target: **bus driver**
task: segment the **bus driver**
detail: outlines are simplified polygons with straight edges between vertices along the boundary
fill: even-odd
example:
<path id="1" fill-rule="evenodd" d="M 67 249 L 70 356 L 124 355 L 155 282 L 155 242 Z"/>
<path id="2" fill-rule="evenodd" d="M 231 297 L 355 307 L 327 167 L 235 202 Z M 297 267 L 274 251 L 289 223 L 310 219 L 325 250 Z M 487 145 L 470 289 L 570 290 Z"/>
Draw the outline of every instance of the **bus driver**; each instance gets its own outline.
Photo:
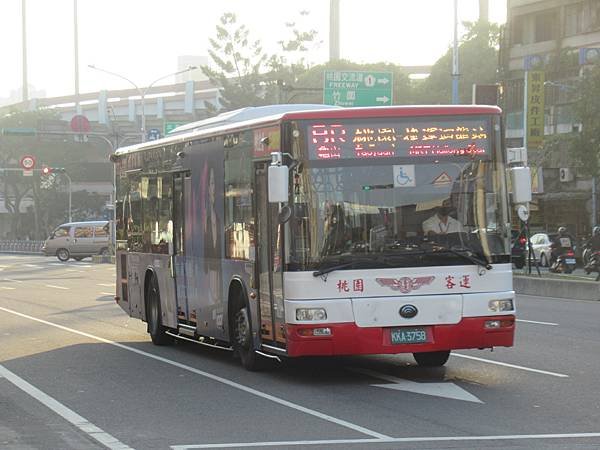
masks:
<path id="1" fill-rule="evenodd" d="M 451 217 L 449 214 L 451 210 L 451 204 L 450 199 L 445 199 L 442 204 L 436 208 L 436 214 L 424 221 L 422 225 L 424 234 L 427 237 L 432 237 L 436 235 L 443 235 L 451 233 L 456 233 L 463 232 L 462 224 L 457 220 Z"/>

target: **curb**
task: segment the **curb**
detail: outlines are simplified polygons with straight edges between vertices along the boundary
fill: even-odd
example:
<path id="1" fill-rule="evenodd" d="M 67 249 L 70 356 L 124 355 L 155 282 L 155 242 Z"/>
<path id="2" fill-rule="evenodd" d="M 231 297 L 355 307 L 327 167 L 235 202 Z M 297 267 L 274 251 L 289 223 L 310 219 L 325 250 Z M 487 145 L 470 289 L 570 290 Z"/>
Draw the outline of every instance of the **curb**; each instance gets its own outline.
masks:
<path id="1" fill-rule="evenodd" d="M 107 256 L 101 255 L 92 255 L 92 263 L 96 264 L 100 263 L 111 264 L 115 264 L 115 258 L 114 256 L 106 255 Z"/>
<path id="2" fill-rule="evenodd" d="M 560 280 L 548 278 L 542 278 L 523 276 L 513 276 L 513 286 L 516 293 L 521 294 L 538 296 L 580 300 L 587 300 L 600 301 L 600 283 L 594 281 Z"/>

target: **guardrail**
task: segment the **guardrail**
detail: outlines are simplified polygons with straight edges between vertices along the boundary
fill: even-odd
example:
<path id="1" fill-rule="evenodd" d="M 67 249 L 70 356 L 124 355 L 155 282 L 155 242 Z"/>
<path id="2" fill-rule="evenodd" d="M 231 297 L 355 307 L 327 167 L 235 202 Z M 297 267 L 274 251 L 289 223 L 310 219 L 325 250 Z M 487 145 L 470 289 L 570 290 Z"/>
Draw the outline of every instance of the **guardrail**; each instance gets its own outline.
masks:
<path id="1" fill-rule="evenodd" d="M 44 241 L 30 240 L 0 240 L 0 253 L 11 253 L 34 254 L 40 254 L 42 253 L 41 249 Z"/>

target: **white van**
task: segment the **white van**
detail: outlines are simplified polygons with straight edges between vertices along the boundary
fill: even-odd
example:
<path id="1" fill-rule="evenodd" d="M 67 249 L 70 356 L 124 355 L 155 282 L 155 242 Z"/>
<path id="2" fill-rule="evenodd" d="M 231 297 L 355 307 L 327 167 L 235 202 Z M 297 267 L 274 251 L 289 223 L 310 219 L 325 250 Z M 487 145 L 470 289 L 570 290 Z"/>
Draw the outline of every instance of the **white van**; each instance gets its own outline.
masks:
<path id="1" fill-rule="evenodd" d="M 82 259 L 96 254 L 105 255 L 109 255 L 110 229 L 110 221 L 91 221 L 89 222 L 75 222 L 63 224 L 57 227 L 46 240 L 42 248 L 42 252 L 47 256 L 56 256 L 59 260 L 64 262 L 72 258 L 78 261 Z"/>

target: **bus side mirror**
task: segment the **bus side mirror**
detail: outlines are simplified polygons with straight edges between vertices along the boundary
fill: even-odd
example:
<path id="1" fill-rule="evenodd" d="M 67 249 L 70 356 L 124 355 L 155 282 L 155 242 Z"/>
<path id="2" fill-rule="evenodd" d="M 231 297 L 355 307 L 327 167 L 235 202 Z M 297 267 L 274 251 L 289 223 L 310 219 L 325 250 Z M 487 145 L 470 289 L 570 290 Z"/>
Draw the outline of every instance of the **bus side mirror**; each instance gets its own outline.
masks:
<path id="1" fill-rule="evenodd" d="M 287 203 L 289 198 L 289 172 L 288 167 L 282 164 L 282 154 L 279 152 L 275 152 L 271 154 L 273 159 L 270 166 L 268 168 L 268 198 L 270 203 Z"/>
<path id="2" fill-rule="evenodd" d="M 511 176 L 513 196 L 513 203 L 518 204 L 526 203 L 530 202 L 532 198 L 530 167 L 511 167 Z"/>

